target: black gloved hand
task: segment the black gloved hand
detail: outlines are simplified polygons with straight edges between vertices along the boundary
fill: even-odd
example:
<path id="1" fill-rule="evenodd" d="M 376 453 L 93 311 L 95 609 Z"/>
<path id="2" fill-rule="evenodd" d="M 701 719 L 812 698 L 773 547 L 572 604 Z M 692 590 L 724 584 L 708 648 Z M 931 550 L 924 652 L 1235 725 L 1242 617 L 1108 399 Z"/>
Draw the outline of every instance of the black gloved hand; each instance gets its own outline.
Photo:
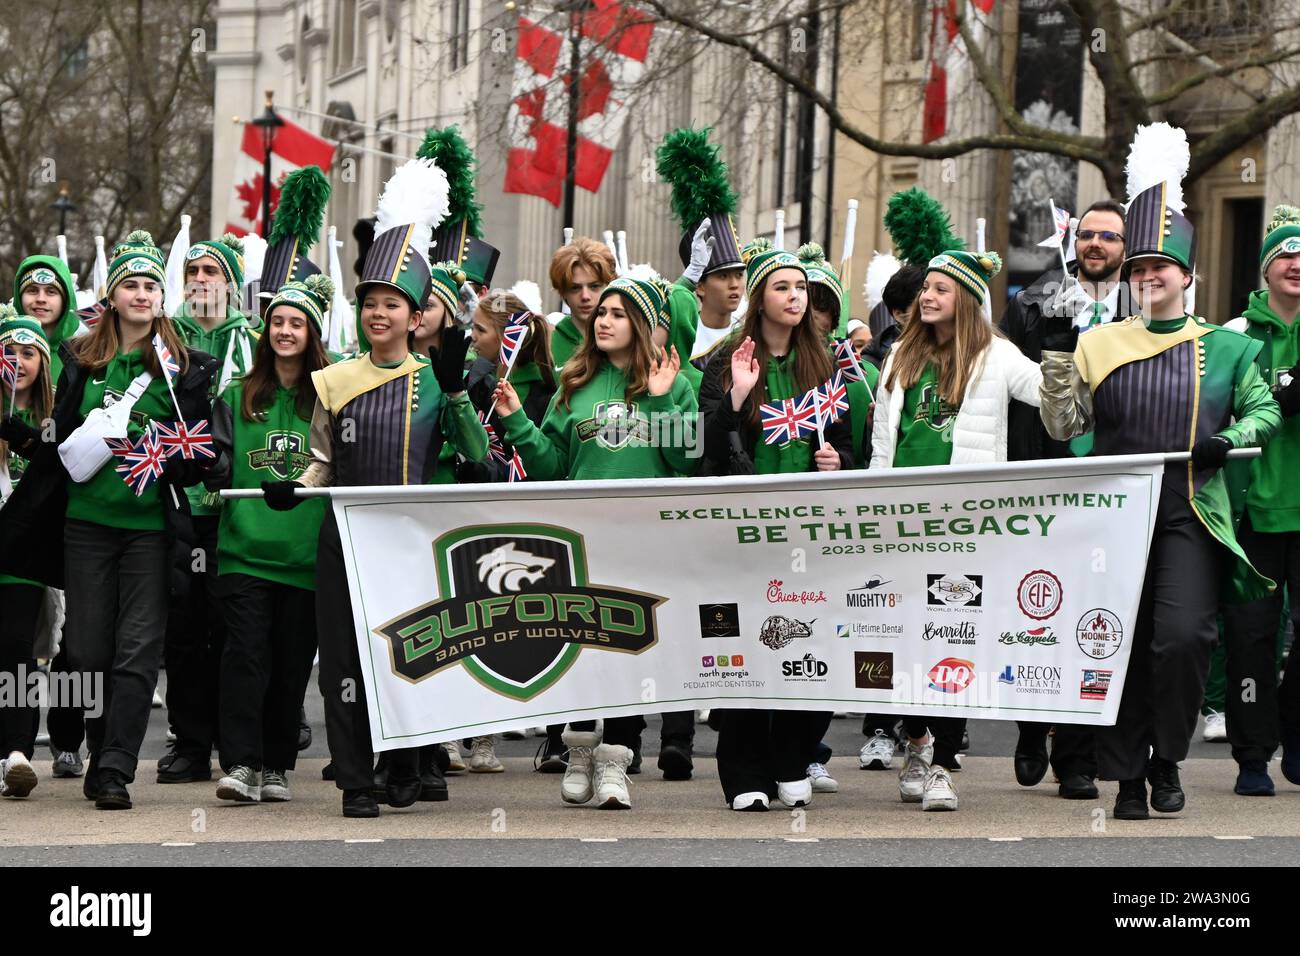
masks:
<path id="1" fill-rule="evenodd" d="M 9 415 L 0 420 L 0 440 L 5 440 L 14 451 L 24 454 L 31 450 L 40 439 L 41 435 L 39 430 L 31 426 L 15 415 Z"/>
<path id="2" fill-rule="evenodd" d="M 1281 387 L 1275 392 L 1274 396 L 1280 407 L 1283 417 L 1289 418 L 1300 412 L 1300 364 L 1288 372 L 1290 379 L 1289 383 Z"/>
<path id="3" fill-rule="evenodd" d="M 434 374 L 443 393 L 449 395 L 466 391 L 465 361 L 470 342 L 463 330 L 454 327 L 443 330 L 440 349 L 430 349 L 429 354 Z"/>
<path id="4" fill-rule="evenodd" d="M 295 490 L 304 487 L 302 483 L 294 481 L 278 481 L 274 482 L 262 481 L 261 486 L 266 504 L 273 510 L 280 511 L 290 511 L 306 499 L 296 496 Z"/>
<path id="5" fill-rule="evenodd" d="M 1213 435 L 1196 443 L 1191 450 L 1191 459 L 1196 470 L 1214 469 L 1222 466 L 1226 460 L 1227 454 L 1234 447 L 1227 439 L 1220 435 Z"/>
<path id="6" fill-rule="evenodd" d="M 1042 315 L 1043 333 L 1041 344 L 1041 351 L 1063 352 L 1073 354 L 1077 345 L 1079 331 L 1074 322 L 1073 316 L 1063 311 L 1051 315 L 1047 309 Z"/>

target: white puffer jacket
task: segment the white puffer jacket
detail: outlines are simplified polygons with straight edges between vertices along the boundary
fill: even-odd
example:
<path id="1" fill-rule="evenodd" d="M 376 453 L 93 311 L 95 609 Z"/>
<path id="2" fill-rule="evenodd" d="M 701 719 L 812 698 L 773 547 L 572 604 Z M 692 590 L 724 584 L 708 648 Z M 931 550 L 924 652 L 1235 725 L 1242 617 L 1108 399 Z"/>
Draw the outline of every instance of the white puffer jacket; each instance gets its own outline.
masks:
<path id="1" fill-rule="evenodd" d="M 1039 391 L 1042 375 L 1038 364 L 1025 357 L 1015 345 L 1005 338 L 995 336 L 983 356 L 968 386 L 954 425 L 951 464 L 981 464 L 1007 461 L 1007 425 L 1009 400 L 1013 398 L 1035 407 L 1040 405 Z M 873 424 L 871 468 L 892 468 L 904 401 L 904 390 L 896 384 L 891 390 L 877 389 Z M 883 383 L 890 373 L 894 356 L 892 350 L 879 379 Z"/>

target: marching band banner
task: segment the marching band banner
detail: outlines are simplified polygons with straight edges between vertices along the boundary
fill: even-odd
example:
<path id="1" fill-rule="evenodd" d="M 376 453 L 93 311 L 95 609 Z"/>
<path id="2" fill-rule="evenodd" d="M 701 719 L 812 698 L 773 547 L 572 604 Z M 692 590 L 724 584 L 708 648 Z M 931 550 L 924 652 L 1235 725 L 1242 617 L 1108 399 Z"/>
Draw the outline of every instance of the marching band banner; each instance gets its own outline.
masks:
<path id="1" fill-rule="evenodd" d="M 331 489 L 349 579 L 374 747 L 383 750 L 570 720 L 715 707 L 744 707 L 927 714 L 1103 725 L 1115 722 L 1128 661 L 1163 467 L 1162 456 L 1129 456 L 978 466 L 735 478 Z"/>

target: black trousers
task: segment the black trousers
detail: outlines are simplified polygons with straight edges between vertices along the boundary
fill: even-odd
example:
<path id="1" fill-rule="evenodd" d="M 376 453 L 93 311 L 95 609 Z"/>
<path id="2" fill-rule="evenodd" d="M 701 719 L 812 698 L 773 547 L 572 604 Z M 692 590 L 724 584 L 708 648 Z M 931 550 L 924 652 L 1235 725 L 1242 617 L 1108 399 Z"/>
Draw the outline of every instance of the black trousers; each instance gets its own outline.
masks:
<path id="1" fill-rule="evenodd" d="M 221 662 L 220 685 L 220 761 L 225 770 L 240 764 L 254 769 L 293 770 L 296 763 L 300 711 L 317 647 L 315 595 L 312 591 L 243 574 L 227 574 L 218 577 L 221 608 L 225 619 L 226 638 Z"/>
<path id="2" fill-rule="evenodd" d="M 91 693 L 100 699 L 88 702 L 86 728 L 90 753 L 99 771 L 114 771 L 128 783 L 134 779 L 138 756 L 148 724 L 153 692 L 157 682 L 167 619 L 170 546 L 166 532 L 122 530 L 71 519 L 65 523 L 66 627 L 68 662 L 72 670 L 91 675 Z"/>
<path id="3" fill-rule="evenodd" d="M 908 715 L 903 718 L 904 731 L 909 738 L 915 739 L 924 737 L 928 728 L 933 736 L 934 757 L 933 762 L 950 769 L 956 766 L 956 756 L 960 749 L 962 737 L 967 727 L 967 719 L 941 716 Z"/>
<path id="4" fill-rule="evenodd" d="M 748 709 L 742 710 L 725 709 L 716 712 L 719 719 L 717 765 L 721 784 L 728 804 L 742 793 L 763 792 L 771 799 L 776 799 L 778 783 L 805 779 L 808 766 L 815 758 L 818 745 L 829 727 L 833 714 L 829 712 Z"/>
<path id="5" fill-rule="evenodd" d="M 647 725 L 642 715 L 611 717 L 604 720 L 602 743 L 627 747 L 634 750 L 639 746 L 641 734 Z M 596 720 L 573 722 L 569 724 L 570 729 L 577 731 L 594 731 L 596 727 Z"/>
<path id="6" fill-rule="evenodd" d="M 681 711 L 679 712 L 666 712 L 662 714 L 661 745 L 676 744 L 691 748 L 693 744 L 695 729 L 694 723 L 695 711 Z M 633 735 L 633 739 L 639 741 L 640 733 L 646 726 L 644 718 L 637 718 L 641 721 L 639 727 L 614 730 L 617 736 L 626 737 L 629 733 Z M 564 725 L 547 725 L 548 736 L 558 745 Z M 574 730 L 594 730 L 596 721 L 584 721 L 570 724 Z M 605 734 L 605 742 L 614 743 L 619 741 L 609 739 L 611 721 L 628 720 L 632 718 L 613 718 L 606 721 Z M 626 746 L 632 747 L 633 743 L 627 743 Z"/>
<path id="7" fill-rule="evenodd" d="M 29 695 L 36 685 L 31 682 L 37 672 L 33 653 L 37 620 L 44 596 L 44 587 L 21 584 L 0 584 L 0 679 L 9 684 L 14 694 L 13 701 L 0 701 L 0 759 L 7 758 L 11 752 L 18 751 L 30 759 L 34 754 L 35 731 L 39 716 L 39 708 L 27 706 Z"/>
<path id="8" fill-rule="evenodd" d="M 219 679 L 225 628 L 217 596 L 217 544 L 219 516 L 195 516 L 192 520 L 197 543 L 194 550 L 178 542 L 175 555 L 173 612 L 167 631 L 164 654 L 167 679 L 166 702 L 169 722 L 176 735 L 175 752 L 203 763 L 208 762 L 218 735 Z M 200 560 L 199 549 L 202 553 L 202 570 L 194 571 L 195 563 Z"/>
<path id="9" fill-rule="evenodd" d="M 323 698 L 329 750 L 334 767 L 336 787 L 341 790 L 370 790 L 373 786 L 374 755 L 372 748 L 366 696 L 359 655 L 353 614 L 340 538 L 332 511 L 328 511 L 321 527 L 318 546 L 315 602 L 319 645 L 318 685 Z M 400 783 L 419 778 L 418 748 L 388 751 L 389 782 Z"/>
<path id="10" fill-rule="evenodd" d="M 72 706 L 67 701 L 57 700 L 48 710 L 46 716 L 46 724 L 51 746 L 55 750 L 74 753 L 78 752 L 85 738 L 85 719 L 84 712 L 80 707 Z M 67 640 L 67 631 L 65 627 L 58 652 L 50 663 L 49 670 L 52 683 L 57 680 L 58 675 L 71 673 L 71 669 L 68 663 Z"/>
<path id="11" fill-rule="evenodd" d="M 1290 593 L 1292 622 L 1300 621 L 1300 533 L 1268 533 L 1255 530 L 1247 512 L 1238 528 L 1238 540 L 1256 569 L 1279 584 L 1273 595 L 1246 604 L 1223 607 L 1225 634 L 1225 704 L 1228 736 L 1236 761 L 1269 761 L 1279 743 L 1282 702 L 1278 692 L 1277 625 L 1282 612 L 1284 588 Z M 1290 656 L 1283 686 L 1289 712 L 1288 729 L 1300 728 L 1300 666 L 1294 648 Z"/>
<path id="12" fill-rule="evenodd" d="M 1098 727 L 1096 733 L 1099 778 L 1110 780 L 1131 780 L 1145 777 L 1150 747 L 1164 760 L 1185 760 L 1198 719 L 1212 653 L 1218 639 L 1216 620 L 1219 598 L 1230 555 L 1205 529 L 1184 497 L 1164 486 L 1161 492 L 1125 684 L 1115 727 Z"/>
<path id="13" fill-rule="evenodd" d="M 1097 774 L 1095 731 L 1091 726 L 1017 721 L 1020 735 L 1018 750 L 1022 745 L 1036 753 L 1041 746 L 1045 748 L 1048 731 L 1055 726 L 1049 757 L 1050 766 L 1059 778 L 1072 774 L 1080 774 L 1094 780 Z"/>

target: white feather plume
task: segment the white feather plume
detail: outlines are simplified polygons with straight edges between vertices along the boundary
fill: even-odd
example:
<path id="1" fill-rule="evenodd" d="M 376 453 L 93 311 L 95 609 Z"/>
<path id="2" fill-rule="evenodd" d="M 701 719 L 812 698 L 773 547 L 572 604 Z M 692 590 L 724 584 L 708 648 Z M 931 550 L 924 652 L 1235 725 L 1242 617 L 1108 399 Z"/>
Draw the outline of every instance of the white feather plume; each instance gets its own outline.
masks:
<path id="1" fill-rule="evenodd" d="M 517 282 L 508 290 L 525 304 L 529 311 L 539 315 L 543 314 L 544 310 L 540 288 L 534 281 L 524 279 Z"/>
<path id="2" fill-rule="evenodd" d="M 259 281 L 263 272 L 265 255 L 268 244 L 262 237 L 254 233 L 249 233 L 242 237 L 244 246 L 243 256 L 244 260 L 244 287 Z"/>
<path id="3" fill-rule="evenodd" d="M 1146 189 L 1164 182 L 1168 184 L 1166 196 L 1167 206 L 1182 213 L 1185 206 L 1181 182 L 1189 170 L 1190 152 L 1185 130 L 1160 122 L 1146 126 L 1139 126 L 1132 142 L 1126 166 L 1127 192 L 1129 202 Z"/>
<path id="4" fill-rule="evenodd" d="M 431 245 L 433 230 L 449 215 L 449 187 L 446 175 L 431 159 L 412 159 L 397 169 L 385 186 L 377 204 L 375 233 L 376 237 L 394 227 L 414 223 L 416 227 L 409 248 L 423 252 Z"/>
<path id="5" fill-rule="evenodd" d="M 883 299 L 883 290 L 888 281 L 901 267 L 901 263 L 893 254 L 876 252 L 867 267 L 864 291 L 868 312 L 872 311 Z"/>
<path id="6" fill-rule="evenodd" d="M 659 275 L 650 263 L 639 263 L 631 265 L 621 272 L 619 277 L 645 281 L 659 279 Z"/>

